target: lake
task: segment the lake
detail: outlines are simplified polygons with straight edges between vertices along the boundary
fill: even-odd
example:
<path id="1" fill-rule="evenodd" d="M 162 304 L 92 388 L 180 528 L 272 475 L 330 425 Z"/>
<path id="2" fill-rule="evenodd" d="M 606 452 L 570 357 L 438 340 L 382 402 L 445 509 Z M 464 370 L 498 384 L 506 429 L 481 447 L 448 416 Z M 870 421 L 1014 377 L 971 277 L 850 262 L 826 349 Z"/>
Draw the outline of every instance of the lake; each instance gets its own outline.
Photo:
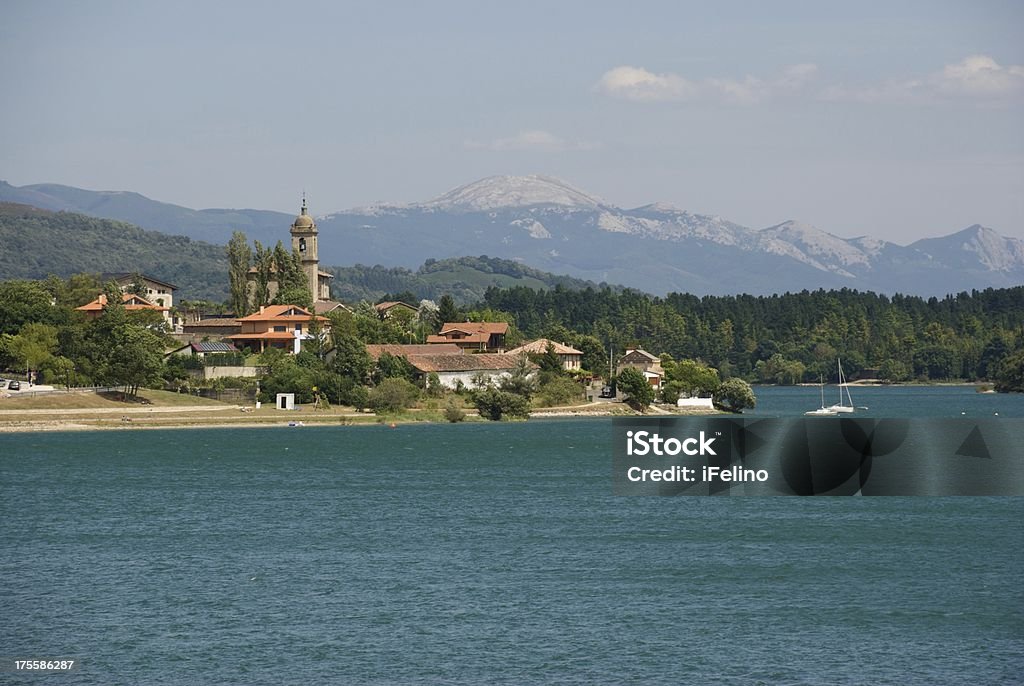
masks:
<path id="1" fill-rule="evenodd" d="M 1017 683 L 1024 672 L 1023 498 L 624 498 L 610 495 L 610 420 L 590 419 L 487 424 L 134 431 L 0 435 L 0 656 L 23 659 L 74 657 L 80 667 L 58 679 L 61 684 L 558 683 L 878 684 Z M 945 388 L 932 406 L 986 412 L 1007 399 Z M 817 389 L 763 389 L 760 412 L 789 401 L 803 408 Z M 883 391 L 918 392 L 914 389 L 854 389 L 854 403 L 883 408 L 893 399 Z M 2 683 L 51 683 L 59 678 L 6 672 Z M 998 411 L 1020 412 L 1019 395 Z"/>
<path id="2" fill-rule="evenodd" d="M 1024 394 L 978 393 L 974 385 L 941 386 L 937 385 L 919 386 L 849 386 L 854 406 L 867 407 L 845 417 L 889 418 L 926 417 L 968 417 L 981 418 L 997 416 L 1015 418 L 1024 418 Z M 758 405 L 752 410 L 744 411 L 744 416 L 797 416 L 821 406 L 821 392 L 819 386 L 753 386 Z M 825 388 L 825 405 L 831 405 L 839 401 L 838 386 L 828 384 Z"/>

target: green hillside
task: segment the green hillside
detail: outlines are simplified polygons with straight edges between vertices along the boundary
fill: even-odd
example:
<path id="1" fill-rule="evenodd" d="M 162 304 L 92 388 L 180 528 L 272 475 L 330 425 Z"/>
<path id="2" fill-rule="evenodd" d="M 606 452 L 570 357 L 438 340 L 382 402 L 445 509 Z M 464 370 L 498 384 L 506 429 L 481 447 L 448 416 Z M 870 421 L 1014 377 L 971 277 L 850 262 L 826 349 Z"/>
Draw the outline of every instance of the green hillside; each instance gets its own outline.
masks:
<path id="1" fill-rule="evenodd" d="M 177 299 L 223 301 L 227 298 L 227 260 L 224 246 L 143 229 L 130 224 L 68 212 L 56 212 L 14 203 L 0 203 L 0 280 L 21 278 L 40 279 L 52 274 L 63 278 L 75 273 L 140 272 L 180 286 Z M 558 286 L 571 290 L 597 287 L 596 283 L 540 271 L 511 260 L 483 256 L 428 260 L 417 270 L 376 266 L 327 267 L 335 276 L 332 295 L 343 302 L 376 301 L 388 294 L 412 293 L 417 298 L 438 299 L 448 293 L 461 305 L 482 300 L 488 288 L 524 287 L 543 291 Z M 277 238 L 287 240 L 287 232 Z"/>
<path id="2" fill-rule="evenodd" d="M 448 293 L 461 305 L 480 301 L 490 287 L 505 288 L 522 287 L 546 291 L 557 286 L 571 290 L 578 290 L 598 287 L 596 283 L 565 276 L 559 276 L 531 268 L 511 260 L 482 256 L 454 258 L 439 260 L 429 259 L 416 271 L 403 268 L 386 268 L 379 265 L 369 267 L 362 265 L 329 268 L 335 277 L 332 287 L 336 297 L 346 302 L 362 300 L 376 301 L 388 294 L 412 293 L 418 299 L 425 298 L 435 300 Z"/>
<path id="3" fill-rule="evenodd" d="M 52 212 L 14 203 L 0 203 L 0 280 L 20 278 L 40 279 L 52 274 L 63 278 L 75 273 L 129 272 L 137 271 L 180 286 L 176 298 L 221 301 L 227 297 L 227 262 L 224 247 L 182 237 L 144 230 L 129 224 L 65 212 Z"/>

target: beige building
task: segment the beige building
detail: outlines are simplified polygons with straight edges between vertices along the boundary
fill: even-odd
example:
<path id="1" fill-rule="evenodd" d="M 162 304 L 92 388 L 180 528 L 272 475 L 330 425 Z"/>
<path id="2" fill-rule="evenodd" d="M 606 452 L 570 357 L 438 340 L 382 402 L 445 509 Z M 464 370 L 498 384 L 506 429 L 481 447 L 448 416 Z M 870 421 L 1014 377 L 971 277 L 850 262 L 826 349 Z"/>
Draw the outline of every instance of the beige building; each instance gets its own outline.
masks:
<path id="1" fill-rule="evenodd" d="M 627 349 L 625 354 L 620 358 L 616 367 L 616 373 L 621 374 L 624 369 L 632 367 L 641 372 L 654 389 L 660 389 L 664 376 L 664 372 L 659 358 L 641 349 Z"/>
<path id="2" fill-rule="evenodd" d="M 99 276 L 102 283 L 113 281 L 117 283 L 123 293 L 129 292 L 137 285 L 141 286 L 144 292 L 139 294 L 148 302 L 161 307 L 165 307 L 169 311 L 173 306 L 173 293 L 179 287 L 147 275 L 121 272 L 122 273 L 104 273 Z M 139 279 L 142 283 L 136 284 Z"/>
<path id="3" fill-rule="evenodd" d="M 549 345 L 551 345 L 562 363 L 563 369 L 567 370 L 576 370 L 581 369 L 582 352 L 570 346 L 545 339 L 539 339 L 508 351 L 509 354 L 517 354 L 524 353 L 540 355 L 545 354 Z"/>

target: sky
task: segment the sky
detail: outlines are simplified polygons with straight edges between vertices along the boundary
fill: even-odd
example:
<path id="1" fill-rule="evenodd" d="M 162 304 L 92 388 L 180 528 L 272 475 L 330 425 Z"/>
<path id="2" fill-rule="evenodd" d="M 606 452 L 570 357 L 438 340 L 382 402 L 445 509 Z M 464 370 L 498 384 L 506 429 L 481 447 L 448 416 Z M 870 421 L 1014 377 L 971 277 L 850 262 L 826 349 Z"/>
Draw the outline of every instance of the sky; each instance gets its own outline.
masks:
<path id="1" fill-rule="evenodd" d="M 4 103 L 0 110 L 0 178 L 14 185 L 57 183 L 97 190 L 128 190 L 191 208 L 252 208 L 296 212 L 305 191 L 314 215 L 382 202 L 421 202 L 488 175 L 552 175 L 624 209 L 658 201 L 759 229 L 794 218 L 842 237 L 869 235 L 900 243 L 948 234 L 979 222 L 1011 237 L 1024 235 L 1024 2 L 696 2 L 490 2 L 252 2 L 5 0 L 0 4 L 0 55 Z"/>

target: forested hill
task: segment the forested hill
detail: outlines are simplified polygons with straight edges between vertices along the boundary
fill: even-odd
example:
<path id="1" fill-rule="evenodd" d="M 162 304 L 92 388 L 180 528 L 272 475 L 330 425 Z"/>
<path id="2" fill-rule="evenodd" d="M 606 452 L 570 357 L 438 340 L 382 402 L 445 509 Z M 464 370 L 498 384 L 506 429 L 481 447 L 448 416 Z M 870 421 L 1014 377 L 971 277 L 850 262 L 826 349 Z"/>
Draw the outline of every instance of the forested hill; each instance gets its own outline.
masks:
<path id="1" fill-rule="evenodd" d="M 360 265 L 329 268 L 335 277 L 332 287 L 335 295 L 345 302 L 353 302 L 361 300 L 376 301 L 386 296 L 412 295 L 416 300 L 424 298 L 436 300 L 446 293 L 461 305 L 481 300 L 489 287 L 505 288 L 520 287 L 542 290 L 558 287 L 573 290 L 601 287 L 605 285 L 566 276 L 560 276 L 532 268 L 511 260 L 482 256 L 453 258 L 440 260 L 428 259 L 415 271 L 404 268 L 389 268 L 378 265 L 371 267 Z M 613 286 L 615 292 L 621 291 L 623 287 Z"/>
<path id="2" fill-rule="evenodd" d="M 0 280 L 21 278 L 40 279 L 52 274 L 63 278 L 75 273 L 138 272 L 178 285 L 177 299 L 203 299 L 221 302 L 227 297 L 227 261 L 224 247 L 190 239 L 142 229 L 126 223 L 64 212 L 52 212 L 14 203 L 0 203 Z"/>
<path id="3" fill-rule="evenodd" d="M 769 296 L 696 296 L 671 293 L 663 299 L 634 291 L 584 290 L 490 289 L 478 307 L 510 312 L 518 328 L 529 338 L 543 336 L 557 340 L 572 340 L 571 331 L 594 336 L 617 351 L 638 344 L 654 354 L 668 353 L 676 359 L 698 358 L 728 373 L 768 382 L 789 383 L 836 379 L 836 357 L 841 357 L 844 370 L 854 375 L 864 367 L 879 370 L 889 380 L 994 378 L 1007 354 L 1024 349 L 1024 287 L 963 292 L 940 299 L 911 296 L 889 296 L 848 290 L 803 292 Z"/>

